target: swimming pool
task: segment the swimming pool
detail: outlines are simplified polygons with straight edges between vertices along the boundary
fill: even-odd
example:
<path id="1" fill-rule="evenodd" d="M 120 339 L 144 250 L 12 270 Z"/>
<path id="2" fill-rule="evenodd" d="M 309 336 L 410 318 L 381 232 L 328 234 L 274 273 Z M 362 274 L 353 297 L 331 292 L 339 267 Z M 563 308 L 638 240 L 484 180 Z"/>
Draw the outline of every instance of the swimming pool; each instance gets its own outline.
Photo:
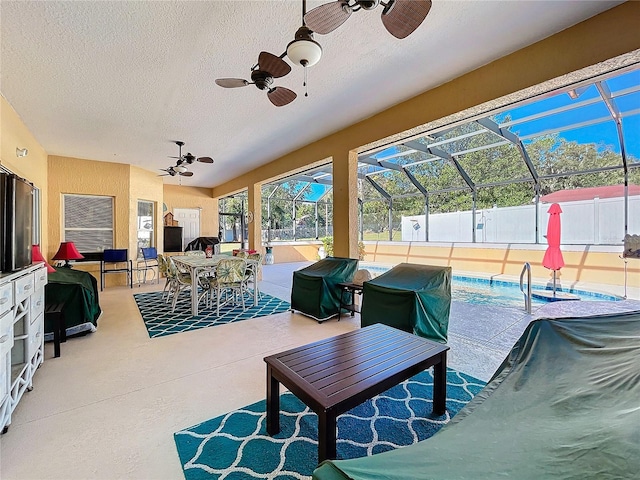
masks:
<path id="1" fill-rule="evenodd" d="M 514 282 L 453 275 L 452 280 L 452 300 L 476 304 L 524 308 L 524 299 L 518 283 Z M 616 296 L 581 290 L 564 290 L 576 295 L 582 300 L 591 301 L 615 301 L 622 299 Z M 374 277 L 389 270 L 392 266 L 361 264 L 360 268 L 369 270 Z M 549 302 L 533 297 L 531 306 L 541 306 Z M 547 290 L 544 286 L 532 285 L 532 291 L 538 291 Z"/>

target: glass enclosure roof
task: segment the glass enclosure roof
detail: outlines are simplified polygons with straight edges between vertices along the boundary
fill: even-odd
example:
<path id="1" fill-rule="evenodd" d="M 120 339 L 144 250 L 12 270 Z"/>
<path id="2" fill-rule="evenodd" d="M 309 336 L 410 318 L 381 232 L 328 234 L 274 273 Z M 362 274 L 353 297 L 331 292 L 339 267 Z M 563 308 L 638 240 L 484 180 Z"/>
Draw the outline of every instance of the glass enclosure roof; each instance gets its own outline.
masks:
<path id="1" fill-rule="evenodd" d="M 364 201 L 435 194 L 460 190 L 471 192 L 512 183 L 528 182 L 540 186 L 545 179 L 574 174 L 595 174 L 606 171 L 640 167 L 640 66 L 635 66 L 526 101 L 507 109 L 451 127 L 432 131 L 377 150 L 359 154 L 358 170 L 360 190 L 359 195 Z M 330 164 L 277 182 L 299 200 L 313 203 L 329 196 L 333 179 Z M 298 191 L 297 182 L 308 183 L 310 187 Z"/>
<path id="2" fill-rule="evenodd" d="M 294 175 L 273 183 L 263 185 L 262 190 L 262 194 L 263 198 L 296 200 L 296 201 L 314 203 L 321 201 L 327 201 L 333 185 L 332 166 L 328 164 L 305 172 L 301 174 Z"/>

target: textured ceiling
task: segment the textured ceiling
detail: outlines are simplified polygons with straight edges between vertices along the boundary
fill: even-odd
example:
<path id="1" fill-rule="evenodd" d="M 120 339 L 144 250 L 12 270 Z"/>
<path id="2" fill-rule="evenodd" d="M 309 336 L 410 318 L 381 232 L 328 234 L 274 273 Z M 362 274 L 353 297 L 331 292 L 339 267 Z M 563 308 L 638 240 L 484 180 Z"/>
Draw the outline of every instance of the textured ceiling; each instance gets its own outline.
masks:
<path id="1" fill-rule="evenodd" d="M 215 164 L 192 164 L 193 177 L 181 179 L 183 185 L 213 187 L 304 145 L 619 4 L 619 1 L 464 1 L 436 0 L 424 23 L 410 37 L 399 41 L 386 32 L 380 19 L 381 10 L 355 12 L 345 24 L 329 35 L 315 35 L 323 50 L 322 60 L 309 70 L 309 97 L 304 97 L 302 69 L 294 66 L 292 73 L 274 83 L 295 90 L 299 97 L 289 106 L 275 108 L 255 86 L 227 90 L 213 84 L 218 77 L 248 78 L 261 50 L 280 55 L 301 23 L 301 1 L 278 0 L 260 1 L 4 1 L 0 3 L 1 35 L 0 90 L 48 154 L 133 164 L 153 171 L 170 166 L 178 150 L 171 140 L 185 140 L 185 150 L 197 156 L 212 156 Z M 308 0 L 308 10 L 326 1 Z M 179 183 L 177 178 L 165 177 L 166 183 Z"/>

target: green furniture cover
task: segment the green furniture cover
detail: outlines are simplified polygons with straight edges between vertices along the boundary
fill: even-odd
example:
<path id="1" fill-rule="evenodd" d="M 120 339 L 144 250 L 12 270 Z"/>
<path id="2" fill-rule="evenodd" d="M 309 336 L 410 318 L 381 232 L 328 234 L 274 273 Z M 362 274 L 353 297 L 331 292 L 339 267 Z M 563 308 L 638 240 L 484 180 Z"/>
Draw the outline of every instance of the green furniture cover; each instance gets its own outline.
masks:
<path id="1" fill-rule="evenodd" d="M 408 447 L 358 459 L 325 462 L 312 474 L 315 480 L 396 480 L 490 479 L 505 478 L 525 480 L 556 479 L 639 479 L 640 465 L 640 311 L 623 314 L 577 318 L 536 320 L 530 324 L 487 386 L 443 428 L 431 438 Z"/>
<path id="2" fill-rule="evenodd" d="M 66 304 L 63 311 L 66 329 L 87 323 L 97 325 L 97 320 L 101 313 L 98 296 L 97 280 L 88 272 L 58 266 L 55 271 L 48 275 L 48 282 L 45 288 L 45 304 L 60 303 Z M 53 326 L 45 320 L 45 332 L 53 332 Z"/>
<path id="3" fill-rule="evenodd" d="M 337 284 L 351 281 L 358 267 L 358 260 L 348 258 L 328 257 L 293 273 L 293 284 L 291 296 L 291 308 L 314 318 L 319 321 L 324 321 L 338 314 L 341 291 Z"/>
<path id="4" fill-rule="evenodd" d="M 363 292 L 361 316 L 362 327 L 377 323 L 382 323 L 439 342 L 446 343 L 451 302 L 451 268 L 416 264 L 402 263 L 383 274 L 363 284 Z"/>

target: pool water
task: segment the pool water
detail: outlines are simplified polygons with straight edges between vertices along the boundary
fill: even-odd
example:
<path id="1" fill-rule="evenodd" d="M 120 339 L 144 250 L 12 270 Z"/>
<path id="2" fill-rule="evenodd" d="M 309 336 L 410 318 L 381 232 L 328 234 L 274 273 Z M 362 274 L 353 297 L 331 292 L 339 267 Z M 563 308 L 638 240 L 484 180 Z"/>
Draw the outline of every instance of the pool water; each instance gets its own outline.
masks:
<path id="1" fill-rule="evenodd" d="M 524 297 L 517 283 L 513 282 L 460 276 L 454 275 L 452 279 L 452 300 L 475 304 L 524 308 Z M 621 299 L 613 295 L 571 289 L 567 291 L 578 296 L 580 300 L 593 301 L 615 301 Z M 391 267 L 376 265 L 360 265 L 370 271 L 374 277 L 388 271 Z M 548 301 L 532 298 L 532 306 L 543 306 Z M 532 290 L 547 290 L 542 286 L 532 285 Z"/>

